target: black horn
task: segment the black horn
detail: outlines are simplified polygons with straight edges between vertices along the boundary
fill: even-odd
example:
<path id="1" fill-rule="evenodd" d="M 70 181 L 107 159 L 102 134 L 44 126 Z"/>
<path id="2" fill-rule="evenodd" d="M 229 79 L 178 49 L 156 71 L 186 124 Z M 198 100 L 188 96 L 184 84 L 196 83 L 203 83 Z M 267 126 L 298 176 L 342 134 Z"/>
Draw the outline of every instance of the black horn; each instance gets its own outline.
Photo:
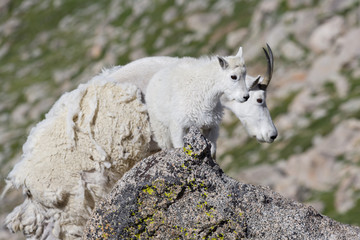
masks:
<path id="1" fill-rule="evenodd" d="M 274 60 L 273 54 L 271 49 L 269 45 L 267 44 L 266 43 L 267 47 L 267 51 L 264 47 L 263 49 L 267 60 L 267 73 L 264 79 L 261 83 L 260 85 L 262 89 L 266 90 L 266 89 L 270 82 L 272 77 L 273 72 Z"/>

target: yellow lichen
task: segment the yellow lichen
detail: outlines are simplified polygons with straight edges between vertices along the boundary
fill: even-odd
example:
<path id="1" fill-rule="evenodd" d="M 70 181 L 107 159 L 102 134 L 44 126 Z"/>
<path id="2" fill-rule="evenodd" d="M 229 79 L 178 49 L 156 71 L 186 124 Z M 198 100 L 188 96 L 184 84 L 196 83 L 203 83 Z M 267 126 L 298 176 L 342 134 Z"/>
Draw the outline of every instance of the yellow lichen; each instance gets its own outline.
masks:
<path id="1" fill-rule="evenodd" d="M 142 190 L 144 193 L 147 193 L 151 195 L 155 192 L 154 191 L 151 187 L 147 186 L 147 188 Z"/>
<path id="2" fill-rule="evenodd" d="M 193 153 L 192 148 L 191 144 L 190 146 L 189 144 L 187 147 L 183 147 L 183 149 L 185 153 L 186 154 L 192 157 L 196 157 L 194 158 L 198 157 L 198 154 Z"/>

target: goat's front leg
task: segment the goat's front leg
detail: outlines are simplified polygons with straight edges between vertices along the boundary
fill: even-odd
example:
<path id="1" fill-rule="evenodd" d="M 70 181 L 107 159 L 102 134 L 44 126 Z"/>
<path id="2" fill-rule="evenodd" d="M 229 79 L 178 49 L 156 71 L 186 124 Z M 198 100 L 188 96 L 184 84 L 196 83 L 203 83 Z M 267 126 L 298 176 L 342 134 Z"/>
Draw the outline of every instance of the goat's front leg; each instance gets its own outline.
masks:
<path id="1" fill-rule="evenodd" d="M 183 139 L 185 132 L 185 130 L 182 125 L 174 121 L 170 124 L 170 130 L 171 140 L 174 148 L 182 148 L 184 144 Z"/>
<path id="2" fill-rule="evenodd" d="M 211 142 L 211 155 L 214 160 L 216 157 L 216 142 L 219 135 L 219 126 L 217 125 L 214 126 L 208 129 L 203 133 L 206 138 Z"/>

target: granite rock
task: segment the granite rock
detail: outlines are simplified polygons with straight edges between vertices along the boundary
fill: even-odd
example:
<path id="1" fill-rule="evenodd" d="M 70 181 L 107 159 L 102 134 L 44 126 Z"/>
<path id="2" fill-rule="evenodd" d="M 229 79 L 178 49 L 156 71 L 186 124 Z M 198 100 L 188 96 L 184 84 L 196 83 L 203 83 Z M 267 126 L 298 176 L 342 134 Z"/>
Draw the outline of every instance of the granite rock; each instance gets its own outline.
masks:
<path id="1" fill-rule="evenodd" d="M 189 133 L 184 139 L 184 148 L 165 151 L 160 152 L 149 157 L 140 162 L 119 180 L 109 195 L 95 207 L 92 217 L 88 222 L 83 237 L 85 239 L 132 239 L 136 237 L 140 239 L 211 239 L 215 238 L 220 239 L 355 239 L 360 237 L 360 228 L 339 223 L 319 213 L 313 208 L 285 198 L 266 187 L 252 185 L 239 182 L 225 175 L 216 162 L 210 157 L 210 143 L 195 129 L 191 129 Z"/>

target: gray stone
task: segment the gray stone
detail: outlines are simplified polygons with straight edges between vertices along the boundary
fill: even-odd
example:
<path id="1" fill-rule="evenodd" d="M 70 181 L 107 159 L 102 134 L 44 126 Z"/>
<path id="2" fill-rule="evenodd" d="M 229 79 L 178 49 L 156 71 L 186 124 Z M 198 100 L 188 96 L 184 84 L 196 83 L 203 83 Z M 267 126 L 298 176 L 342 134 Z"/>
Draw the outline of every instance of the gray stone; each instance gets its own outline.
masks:
<path id="1" fill-rule="evenodd" d="M 211 11 L 217 12 L 221 12 L 221 14 L 228 16 L 232 15 L 234 12 L 235 8 L 234 4 L 236 3 L 232 0 L 223 0 L 221 1 L 216 1 L 216 3 L 212 6 Z"/>
<path id="2" fill-rule="evenodd" d="M 342 37 L 337 40 L 336 45 L 337 48 L 340 48 L 340 52 L 337 57 L 337 61 L 342 65 L 347 64 L 355 60 L 355 61 L 359 59 L 360 57 L 360 41 L 357 40 L 360 39 L 360 28 L 354 28 L 349 31 Z"/>
<path id="3" fill-rule="evenodd" d="M 282 45 L 280 49 L 285 58 L 286 58 L 289 60 L 294 61 L 302 59 L 304 56 L 304 52 L 300 46 L 291 41 L 287 41 Z"/>
<path id="4" fill-rule="evenodd" d="M 355 78 L 360 78 L 360 66 L 359 68 L 354 70 L 352 74 L 352 77 Z"/>
<path id="5" fill-rule="evenodd" d="M 0 33 L 1 33 L 5 36 L 9 36 L 15 32 L 17 28 L 21 25 L 21 21 L 20 20 L 15 18 L 12 18 L 10 19 L 4 23 L 5 24 L 0 25 Z"/>
<path id="6" fill-rule="evenodd" d="M 269 31 L 267 38 L 269 40 L 266 40 L 270 43 L 271 47 L 275 49 L 279 47 L 283 41 L 284 41 L 288 38 L 289 32 L 289 27 L 281 23 L 279 23 L 273 28 Z"/>
<path id="7" fill-rule="evenodd" d="M 359 191 L 360 187 L 360 178 L 359 174 L 360 170 L 358 166 L 352 166 L 352 168 L 347 170 L 349 171 L 347 173 L 344 177 L 340 183 L 338 187 L 338 189 L 335 195 L 335 206 L 338 212 L 341 213 L 345 213 L 351 209 L 355 206 L 360 197 L 357 193 Z"/>
<path id="8" fill-rule="evenodd" d="M 139 1 L 133 2 L 131 1 L 127 3 L 133 4 L 132 7 L 132 15 L 135 17 L 139 17 L 141 15 L 150 8 L 152 7 L 152 5 L 151 1 Z"/>
<path id="9" fill-rule="evenodd" d="M 166 23 L 168 23 L 174 20 L 176 17 L 178 13 L 177 8 L 173 7 L 171 7 L 167 9 L 163 14 L 163 21 Z"/>
<path id="10" fill-rule="evenodd" d="M 340 180 L 340 175 L 339 173 L 342 167 L 341 163 L 337 163 L 335 157 L 329 154 L 312 149 L 305 152 L 306 153 L 291 156 L 287 163 L 286 172 L 289 177 L 296 179 L 297 185 L 305 186 L 307 188 L 318 191 L 330 191 Z"/>
<path id="11" fill-rule="evenodd" d="M 318 25 L 319 24 L 317 20 L 317 13 L 316 9 L 312 8 L 307 8 L 307 9 L 296 11 L 294 14 L 294 19 L 291 25 L 292 32 L 295 37 L 296 40 L 300 42 L 303 46 L 307 46 L 308 48 L 309 42 L 309 38 L 313 31 Z"/>
<path id="12" fill-rule="evenodd" d="M 297 118 L 298 117 L 306 114 L 307 113 L 312 113 L 324 103 L 329 100 L 328 96 L 324 94 L 316 94 L 318 95 L 312 94 L 315 92 L 310 89 L 305 89 L 298 94 L 291 103 L 289 108 L 292 114 L 295 114 Z"/>
<path id="13" fill-rule="evenodd" d="M 129 45 L 129 46 L 134 49 L 138 48 L 144 43 L 146 36 L 145 38 L 145 34 L 144 31 L 139 31 L 135 32 L 131 37 L 131 39 Z"/>
<path id="14" fill-rule="evenodd" d="M 313 0 L 287 0 L 288 7 L 291 8 L 297 8 L 306 6 L 306 7 L 313 4 Z"/>
<path id="15" fill-rule="evenodd" d="M 360 7 L 358 6 L 359 7 L 352 8 L 346 16 L 346 21 L 348 26 L 358 26 L 359 19 L 360 15 Z"/>
<path id="16" fill-rule="evenodd" d="M 208 5 L 205 1 L 199 0 L 193 0 L 195 1 L 186 2 L 188 3 L 184 4 L 185 2 L 180 3 L 181 5 L 185 5 L 185 11 L 183 12 L 200 12 L 205 10 L 206 8 L 207 10 Z"/>
<path id="17" fill-rule="evenodd" d="M 46 98 L 49 93 L 51 88 L 48 82 L 43 82 L 45 83 L 40 83 L 34 84 L 28 87 L 23 90 L 25 96 L 28 103 L 33 104 L 34 102 L 39 101 L 42 99 Z M 67 74 L 65 70 L 60 72 L 64 75 L 67 75 Z"/>
<path id="18" fill-rule="evenodd" d="M 10 43 L 4 43 L 6 44 L 2 44 L 4 45 L 0 47 L 0 59 L 7 54 L 10 48 Z M 0 43 L 1 45 L 1 41 Z"/>
<path id="19" fill-rule="evenodd" d="M 342 224 L 320 214 L 312 207 L 308 207 L 300 203 L 287 199 L 265 187 L 241 183 L 225 175 L 218 165 L 210 156 L 210 144 L 198 131 L 191 129 L 189 134 L 184 139 L 184 148 L 165 151 L 160 152 L 149 157 L 140 162 L 120 179 L 109 195 L 95 207 L 92 217 L 88 222 L 82 239 L 128 239 L 132 238 L 147 239 L 210 239 L 214 238 L 221 239 L 354 239 L 360 238 L 360 228 Z"/>
<path id="20" fill-rule="evenodd" d="M 14 139 L 19 138 L 17 137 L 22 136 L 23 133 L 24 132 L 19 129 L 14 130 L 10 130 L 6 129 L 7 130 L 0 129 L 0 145 L 4 146 L 4 145 L 8 144 Z"/>
<path id="21" fill-rule="evenodd" d="M 248 30 L 245 28 L 241 28 L 228 34 L 226 38 L 226 44 L 229 48 L 233 49 L 240 46 L 240 43 L 243 42 L 244 38 L 248 33 Z"/>
<path id="22" fill-rule="evenodd" d="M 329 78 L 331 82 L 333 82 L 336 88 L 336 91 L 339 96 L 340 97 L 342 98 L 347 97 L 349 92 L 350 88 L 349 84 L 348 79 L 339 73 L 340 74 L 335 74 Z"/>
<path id="23" fill-rule="evenodd" d="M 315 89 L 318 89 L 319 87 L 323 87 L 323 84 L 328 81 L 333 77 L 331 76 L 337 75 L 341 68 L 341 64 L 340 59 L 335 55 L 331 54 L 327 54 L 319 57 L 314 61 L 313 62 L 310 70 L 306 80 L 310 85 L 311 87 L 315 87 Z"/>
<path id="24" fill-rule="evenodd" d="M 344 28 L 344 21 L 343 17 L 337 16 L 335 16 L 324 23 L 317 28 L 315 29 L 310 38 L 310 44 L 311 50 L 312 50 L 317 53 L 319 53 L 325 51 L 329 49 L 333 46 L 335 40 L 342 32 Z"/>
<path id="25" fill-rule="evenodd" d="M 213 26 L 221 19 L 221 15 L 220 15 L 216 13 L 198 13 L 200 14 L 196 14 L 189 16 L 185 19 L 186 21 L 187 27 L 201 36 L 203 36 L 209 33 Z"/>
<path id="26" fill-rule="evenodd" d="M 132 61 L 142 58 L 147 56 L 147 55 L 144 49 L 143 48 L 139 48 L 131 52 L 129 57 L 131 60 Z"/>
<path id="27" fill-rule="evenodd" d="M 313 147 L 305 152 L 291 156 L 289 160 L 278 163 L 268 168 L 265 168 L 260 166 L 253 169 L 247 169 L 245 174 L 241 172 L 235 177 L 257 184 L 266 184 L 287 197 L 300 200 L 306 200 L 307 198 L 302 197 L 304 188 L 314 191 L 330 191 L 335 190 L 335 206 L 337 211 L 344 213 L 354 207 L 360 196 L 356 195 L 360 188 L 359 167 L 357 166 L 360 161 L 360 121 L 356 119 L 350 119 L 340 123 L 331 133 L 324 137 L 316 136 L 313 139 Z M 262 173 L 266 178 L 260 178 Z"/>
<path id="28" fill-rule="evenodd" d="M 27 116 L 29 112 L 30 108 L 31 105 L 27 103 L 22 103 L 24 104 L 21 104 L 14 109 L 11 115 L 11 118 L 12 122 L 18 125 L 22 125 L 26 123 L 28 120 Z"/>
<path id="29" fill-rule="evenodd" d="M 80 65 L 74 63 L 73 65 L 68 67 L 69 68 L 62 69 L 58 69 L 53 72 L 52 76 L 55 82 L 58 84 L 65 83 L 63 82 L 69 81 L 78 73 L 80 69 Z M 44 85 L 48 88 L 50 87 L 44 84 L 41 85 L 39 84 L 33 86 L 39 87 L 42 91 L 43 93 Z M 27 95 L 34 94 L 34 88 L 30 88 L 29 86 L 29 90 L 31 91 L 28 91 Z M 36 94 L 34 95 L 38 95 L 40 94 Z M 29 100 L 32 102 L 30 98 Z M 49 90 L 47 89 L 46 88 L 47 91 L 46 92 Z"/>
<path id="30" fill-rule="evenodd" d="M 46 113 L 49 110 L 56 100 L 54 97 L 49 97 L 42 99 L 35 104 L 32 105 L 28 115 L 29 119 L 33 120 L 34 121 L 39 121 L 42 114 Z"/>
<path id="31" fill-rule="evenodd" d="M 3 13 L 5 13 L 8 9 L 10 2 L 10 0 L 0 0 L 0 14 Z"/>
<path id="32" fill-rule="evenodd" d="M 335 13 L 343 11 L 355 5 L 356 1 L 357 0 L 329 0 L 325 1 L 322 1 L 320 6 L 320 10 L 323 14 L 327 14 L 331 15 Z"/>
<path id="33" fill-rule="evenodd" d="M 259 4 L 258 8 L 261 13 L 269 13 L 275 11 L 278 7 L 280 3 L 280 1 L 278 0 L 265 0 L 267 1 L 263 1 Z"/>

